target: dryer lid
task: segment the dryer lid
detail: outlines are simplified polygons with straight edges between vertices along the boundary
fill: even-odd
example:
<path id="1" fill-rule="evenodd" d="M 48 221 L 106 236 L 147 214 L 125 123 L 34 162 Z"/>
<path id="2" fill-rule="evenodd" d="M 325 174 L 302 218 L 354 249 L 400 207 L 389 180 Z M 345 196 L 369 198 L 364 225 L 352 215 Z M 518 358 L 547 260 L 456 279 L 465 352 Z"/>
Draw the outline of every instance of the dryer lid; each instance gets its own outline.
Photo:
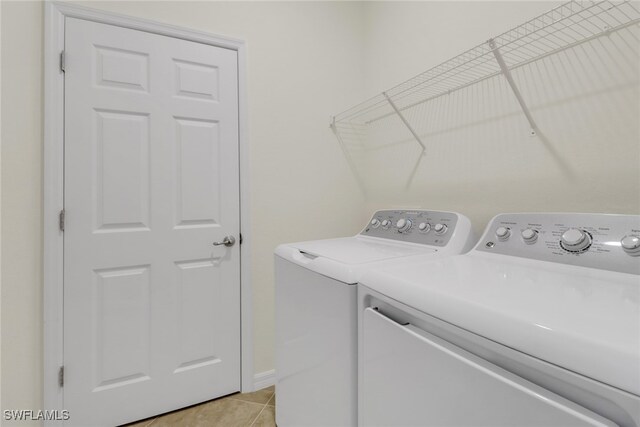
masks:
<path id="1" fill-rule="evenodd" d="M 368 238 L 366 237 L 357 236 L 350 237 L 294 243 L 289 245 L 296 248 L 301 252 L 308 254 L 315 257 L 321 257 L 345 264 L 356 264 L 371 263 L 396 258 L 431 253 L 436 252 L 436 249 L 428 246 L 415 244 L 399 243 L 386 239 Z"/>
<path id="2" fill-rule="evenodd" d="M 430 258 L 442 256 L 444 252 L 427 246 L 408 243 L 398 243 L 384 239 L 357 236 L 351 237 L 286 244 L 278 246 L 275 251 L 276 256 L 307 269 L 347 284 L 356 284 L 366 271 L 391 263 L 397 264 L 409 259 L 420 258 Z"/>

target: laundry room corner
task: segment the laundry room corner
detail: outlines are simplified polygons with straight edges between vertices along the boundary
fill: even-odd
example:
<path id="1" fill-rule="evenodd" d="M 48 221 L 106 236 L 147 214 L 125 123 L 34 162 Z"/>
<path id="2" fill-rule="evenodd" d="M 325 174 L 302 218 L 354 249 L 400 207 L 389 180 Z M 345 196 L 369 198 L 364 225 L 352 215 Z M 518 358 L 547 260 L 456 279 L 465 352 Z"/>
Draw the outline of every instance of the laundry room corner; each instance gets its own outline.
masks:
<path id="1" fill-rule="evenodd" d="M 406 129 L 392 128 L 396 133 L 378 146 L 373 141 L 371 152 L 378 156 L 359 166 L 368 191 L 367 203 L 371 211 L 381 207 L 419 207 L 427 204 L 433 208 L 446 207 L 469 215 L 478 235 L 496 212 L 525 211 L 547 211 L 640 213 L 640 172 L 638 168 L 640 131 L 636 122 L 640 114 L 640 87 L 638 79 L 638 25 L 632 25 L 605 36 L 607 26 L 602 23 L 602 36 L 517 68 L 511 73 L 539 129 L 537 136 L 530 136 L 530 126 L 506 80 L 501 74 L 433 99 L 403 113 L 426 148 L 422 156 L 415 139 Z M 366 74 L 367 98 L 376 95 L 467 51 L 561 4 L 553 1 L 513 2 L 371 2 L 366 9 L 367 48 L 364 61 L 368 70 L 377 70 Z M 389 136 L 391 125 L 380 119 L 374 131 Z M 435 76 L 431 87 L 437 88 L 448 83 Z M 535 47 L 527 47 L 526 40 L 517 43 L 527 53 L 534 51 Z M 413 99 L 420 99 L 418 90 Z"/>
<path id="2" fill-rule="evenodd" d="M 640 4 L 635 0 L 504 1 L 490 0 L 354 1 L 135 0 L 0 0 L 0 412 L 2 426 L 52 425 L 28 411 L 73 409 L 74 417 L 66 425 L 192 425 L 180 413 L 210 411 L 207 425 L 258 425 L 261 413 L 280 425 L 367 425 L 423 422 L 414 402 L 430 400 L 403 387 L 444 396 L 406 368 L 420 351 L 400 351 L 390 338 L 421 335 L 429 349 L 482 338 L 482 318 L 489 332 L 503 333 L 499 312 L 513 323 L 523 307 L 540 337 L 559 336 L 536 315 L 568 316 L 558 324 L 570 337 L 573 325 L 552 284 L 564 290 L 584 338 L 599 337 L 606 351 L 610 324 L 634 363 L 638 361 L 632 317 L 640 313 L 637 287 L 640 249 Z M 628 386 L 623 364 L 614 377 L 589 377 L 594 347 L 578 381 L 603 381 L 603 387 Z M 467 415 L 456 406 L 457 388 L 443 410 L 438 426 Z M 571 376 L 573 363 L 542 352 L 539 362 Z M 373 361 L 389 356 L 390 365 L 368 365 L 369 393 L 364 400 L 364 347 Z M 634 425 L 640 420 L 639 388 L 633 383 L 629 393 Z M 496 415 L 521 416 L 498 399 L 485 407 Z M 561 340 L 517 356 L 536 358 L 535 351 L 571 347 Z M 596 412 L 577 386 L 568 399 Z M 243 406 L 252 421 L 227 422 Z M 527 335 L 515 333 L 494 344 L 504 346 Z M 609 312 L 597 310 L 600 298 L 612 302 Z M 522 420 L 540 426 L 535 409 Z M 5 410 L 27 411 L 19 421 Z M 401 397 L 403 410 L 385 404 Z M 385 377 L 396 365 L 402 375 Z M 589 313 L 604 313 L 601 325 Z M 477 386 L 481 397 L 490 386 Z"/>

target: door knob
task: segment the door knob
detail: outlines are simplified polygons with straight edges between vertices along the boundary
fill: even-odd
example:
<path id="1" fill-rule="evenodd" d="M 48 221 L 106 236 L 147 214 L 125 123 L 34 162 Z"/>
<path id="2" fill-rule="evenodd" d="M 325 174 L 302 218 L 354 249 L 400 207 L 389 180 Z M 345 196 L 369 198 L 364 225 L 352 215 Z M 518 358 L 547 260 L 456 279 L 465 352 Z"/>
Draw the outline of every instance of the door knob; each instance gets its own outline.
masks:
<path id="1" fill-rule="evenodd" d="M 213 244 L 214 246 L 218 246 L 223 245 L 229 247 L 233 246 L 235 244 L 236 240 L 233 236 L 228 236 L 224 237 L 223 241 L 219 242 L 214 242 Z"/>

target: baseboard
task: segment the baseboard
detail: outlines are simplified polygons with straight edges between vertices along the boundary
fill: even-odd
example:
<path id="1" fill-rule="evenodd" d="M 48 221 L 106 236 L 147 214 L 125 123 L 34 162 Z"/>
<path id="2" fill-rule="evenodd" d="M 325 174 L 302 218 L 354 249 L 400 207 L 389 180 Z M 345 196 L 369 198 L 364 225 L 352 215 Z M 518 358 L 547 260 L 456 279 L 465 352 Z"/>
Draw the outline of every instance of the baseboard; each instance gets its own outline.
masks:
<path id="1" fill-rule="evenodd" d="M 275 370 L 268 370 L 270 371 L 265 371 L 254 375 L 254 388 L 256 391 L 273 385 L 275 384 Z"/>

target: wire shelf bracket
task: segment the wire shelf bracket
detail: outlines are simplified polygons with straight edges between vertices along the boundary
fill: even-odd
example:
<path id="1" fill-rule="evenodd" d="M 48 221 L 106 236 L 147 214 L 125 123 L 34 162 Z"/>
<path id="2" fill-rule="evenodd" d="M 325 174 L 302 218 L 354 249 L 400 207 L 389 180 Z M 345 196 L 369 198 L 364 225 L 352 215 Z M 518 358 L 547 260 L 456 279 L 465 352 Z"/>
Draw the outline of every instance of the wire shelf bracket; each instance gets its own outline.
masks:
<path id="1" fill-rule="evenodd" d="M 337 139 L 349 166 L 353 174 L 360 189 L 365 196 L 367 194 L 366 187 L 348 151 L 344 141 L 340 133 L 337 128 L 335 120 L 335 116 L 333 116 L 329 127 L 330 127 L 336 138 Z"/>
<path id="2" fill-rule="evenodd" d="M 413 128 L 395 104 L 392 99 L 388 96 L 386 92 L 382 93 L 392 108 L 406 127 L 407 127 L 410 132 L 422 148 L 422 155 L 426 151 L 426 147 L 420 137 Z"/>
<path id="3" fill-rule="evenodd" d="M 496 60 L 500 67 L 502 73 L 506 79 L 516 98 L 522 110 L 530 125 L 530 136 L 536 136 L 538 128 L 528 107 L 521 94 L 501 53 L 494 39 L 491 39 L 487 42 L 494 55 Z"/>

